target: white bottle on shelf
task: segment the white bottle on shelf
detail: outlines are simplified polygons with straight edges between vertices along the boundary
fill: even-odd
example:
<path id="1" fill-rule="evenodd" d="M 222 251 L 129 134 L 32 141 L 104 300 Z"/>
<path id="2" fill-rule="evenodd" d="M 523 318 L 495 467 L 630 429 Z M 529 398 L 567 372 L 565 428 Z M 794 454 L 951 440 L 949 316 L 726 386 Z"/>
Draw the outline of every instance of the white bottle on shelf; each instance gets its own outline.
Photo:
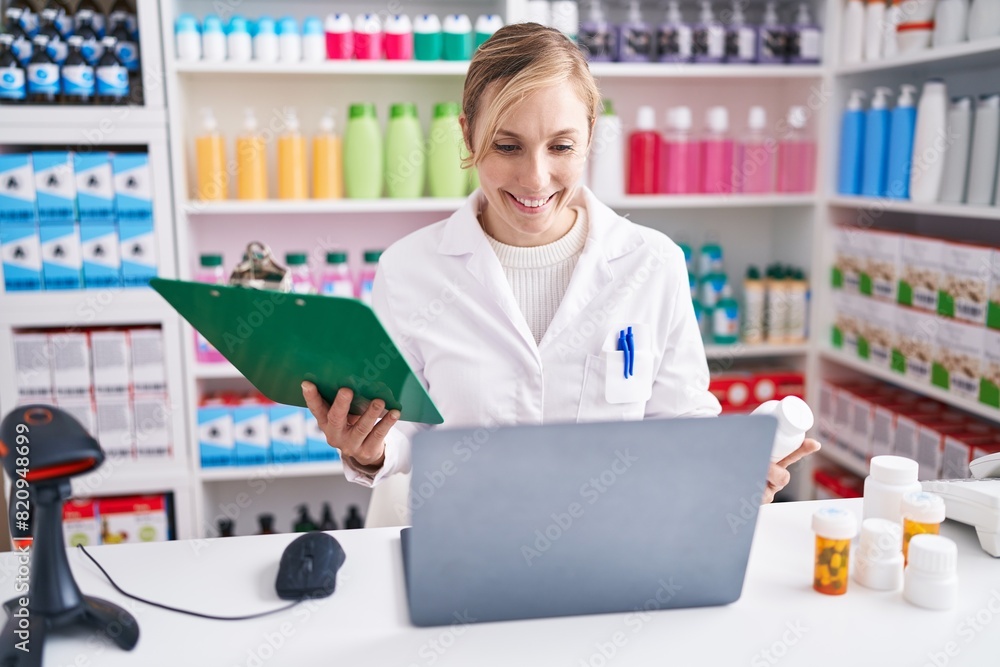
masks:
<path id="1" fill-rule="evenodd" d="M 279 53 L 278 39 L 275 33 L 275 25 L 273 19 L 265 16 L 258 19 L 256 27 L 256 33 L 253 38 L 253 51 L 255 60 L 262 63 L 272 63 L 277 62 Z"/>
<path id="2" fill-rule="evenodd" d="M 592 171 L 590 178 L 591 188 L 598 198 L 607 202 L 620 201 L 624 194 L 625 172 L 625 152 L 623 130 L 621 119 L 615 112 L 611 100 L 605 100 L 603 113 L 597 119 L 594 129 L 594 138 L 589 159 Z"/>
<path id="3" fill-rule="evenodd" d="M 968 178 L 968 184 L 966 202 L 971 205 L 988 206 L 993 202 L 997 173 L 998 147 L 1000 143 L 1000 94 L 984 95 L 980 98 L 976 111 Z"/>
<path id="4" fill-rule="evenodd" d="M 844 65 L 860 63 L 863 59 L 865 39 L 865 8 L 862 0 L 848 0 L 844 12 L 843 20 L 841 26 L 842 33 L 840 63 Z"/>
<path id="5" fill-rule="evenodd" d="M 969 10 L 968 25 L 968 39 L 972 41 L 992 38 L 1000 35 L 1000 13 L 997 6 L 996 0 L 973 0 Z"/>
<path id="6" fill-rule="evenodd" d="M 940 138 L 946 136 L 948 101 L 946 84 L 940 79 L 931 79 L 925 83 L 918 107 L 913 149 L 913 162 L 911 170 L 910 187 L 911 200 L 915 203 L 934 203 L 938 201 L 944 173 L 945 155 L 939 146 Z"/>
<path id="7" fill-rule="evenodd" d="M 325 60 L 327 56 L 326 51 L 326 40 L 322 22 L 317 17 L 307 17 L 303 23 L 302 48 L 302 57 L 305 62 L 321 62 Z"/>
<path id="8" fill-rule="evenodd" d="M 867 2 L 865 14 L 865 29 L 864 60 L 870 62 L 881 60 L 883 56 L 884 26 L 886 7 L 885 1 L 875 1 Z"/>
<path id="9" fill-rule="evenodd" d="M 182 14 L 175 20 L 176 55 L 178 60 L 184 62 L 197 62 L 202 58 L 201 40 L 198 30 L 198 25 L 194 16 L 190 14 Z"/>
<path id="10" fill-rule="evenodd" d="M 203 22 L 202 43 L 203 59 L 207 62 L 221 62 L 226 60 L 226 38 L 221 21 L 218 16 L 211 14 L 206 16 Z"/>
<path id="11" fill-rule="evenodd" d="M 230 20 L 227 33 L 227 50 L 229 62 L 249 62 L 252 58 L 252 40 L 246 19 L 241 16 L 233 16 Z"/>
<path id="12" fill-rule="evenodd" d="M 967 37 L 968 12 L 969 8 L 968 0 L 939 0 L 935 12 L 935 25 L 932 40 L 932 47 L 939 48 L 960 43 L 966 41 Z"/>
<path id="13" fill-rule="evenodd" d="M 283 17 L 278 24 L 278 40 L 279 60 L 283 63 L 297 63 L 301 61 L 302 57 L 302 43 L 296 20 L 292 17 Z"/>
<path id="14" fill-rule="evenodd" d="M 948 113 L 948 132 L 951 142 L 947 148 L 944 175 L 939 198 L 940 203 L 964 203 L 966 187 L 972 135 L 972 97 L 961 97 L 953 100 Z"/>
<path id="15" fill-rule="evenodd" d="M 899 26 L 903 21 L 903 16 L 900 4 L 900 0 L 891 0 L 886 12 L 886 15 L 883 24 L 882 55 L 883 59 L 890 59 L 898 56 L 898 38 L 897 31 Z"/>

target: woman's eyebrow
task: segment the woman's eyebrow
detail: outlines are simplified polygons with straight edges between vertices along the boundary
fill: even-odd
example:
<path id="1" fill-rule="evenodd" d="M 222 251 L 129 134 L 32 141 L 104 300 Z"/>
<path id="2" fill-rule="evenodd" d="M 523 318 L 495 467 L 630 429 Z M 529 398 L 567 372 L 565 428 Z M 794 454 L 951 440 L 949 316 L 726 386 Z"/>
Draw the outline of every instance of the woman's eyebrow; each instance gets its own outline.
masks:
<path id="1" fill-rule="evenodd" d="M 502 129 L 497 132 L 497 136 L 509 137 L 518 140 L 522 140 L 521 136 L 514 132 Z M 552 137 L 572 135 L 578 134 L 578 130 L 571 128 L 567 128 L 552 134 Z"/>

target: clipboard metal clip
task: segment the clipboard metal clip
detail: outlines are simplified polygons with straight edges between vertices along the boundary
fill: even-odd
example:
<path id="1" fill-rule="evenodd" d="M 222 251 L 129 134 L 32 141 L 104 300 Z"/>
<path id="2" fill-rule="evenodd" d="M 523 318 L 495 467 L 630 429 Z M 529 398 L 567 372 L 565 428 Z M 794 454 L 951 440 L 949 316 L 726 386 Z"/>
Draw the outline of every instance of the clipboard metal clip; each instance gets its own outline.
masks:
<path id="1" fill-rule="evenodd" d="M 237 286 L 286 292 L 292 292 L 291 274 L 288 269 L 278 264 L 274 258 L 271 249 L 265 244 L 257 241 L 253 241 L 248 244 L 243 259 L 234 269 L 230 276 L 229 282 L 230 286 Z"/>

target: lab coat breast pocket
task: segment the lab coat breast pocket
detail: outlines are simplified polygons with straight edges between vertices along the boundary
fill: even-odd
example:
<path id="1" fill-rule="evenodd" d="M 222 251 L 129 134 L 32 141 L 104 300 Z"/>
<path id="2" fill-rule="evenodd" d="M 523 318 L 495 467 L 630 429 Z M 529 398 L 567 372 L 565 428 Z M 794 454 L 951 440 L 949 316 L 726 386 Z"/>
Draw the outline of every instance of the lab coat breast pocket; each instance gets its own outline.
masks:
<path id="1" fill-rule="evenodd" d="M 592 421 L 635 420 L 642 419 L 646 403 L 652 395 L 652 371 L 653 361 L 647 354 L 645 358 L 638 356 L 633 363 L 633 375 L 626 379 L 624 373 L 624 353 L 620 351 L 605 351 L 598 355 L 587 355 L 585 374 L 577 421 L 581 422 Z"/>

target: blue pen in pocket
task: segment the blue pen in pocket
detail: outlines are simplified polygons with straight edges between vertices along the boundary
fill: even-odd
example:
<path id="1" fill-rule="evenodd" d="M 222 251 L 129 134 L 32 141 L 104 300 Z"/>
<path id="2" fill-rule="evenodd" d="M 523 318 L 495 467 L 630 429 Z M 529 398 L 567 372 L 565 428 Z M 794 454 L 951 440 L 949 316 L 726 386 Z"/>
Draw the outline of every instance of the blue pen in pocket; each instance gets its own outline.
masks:
<path id="1" fill-rule="evenodd" d="M 620 330 L 618 342 L 616 350 L 623 351 L 624 355 L 624 364 L 623 373 L 626 380 L 629 376 L 629 370 L 630 358 L 628 345 L 625 330 Z"/>
<path id="2" fill-rule="evenodd" d="M 628 351 L 627 360 L 628 370 L 627 377 L 634 375 L 634 367 L 635 351 L 633 334 L 631 325 L 629 327 L 626 336 L 626 340 Z"/>

